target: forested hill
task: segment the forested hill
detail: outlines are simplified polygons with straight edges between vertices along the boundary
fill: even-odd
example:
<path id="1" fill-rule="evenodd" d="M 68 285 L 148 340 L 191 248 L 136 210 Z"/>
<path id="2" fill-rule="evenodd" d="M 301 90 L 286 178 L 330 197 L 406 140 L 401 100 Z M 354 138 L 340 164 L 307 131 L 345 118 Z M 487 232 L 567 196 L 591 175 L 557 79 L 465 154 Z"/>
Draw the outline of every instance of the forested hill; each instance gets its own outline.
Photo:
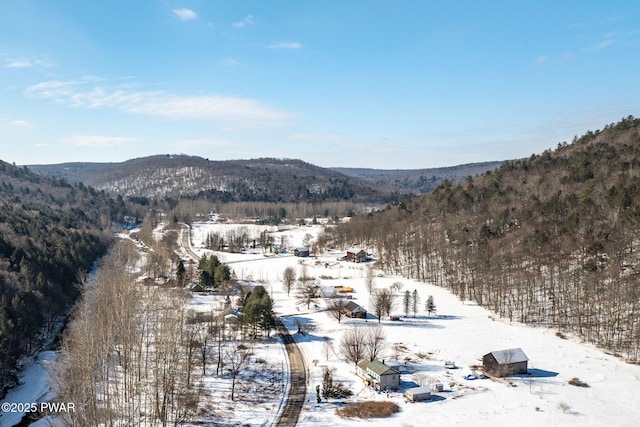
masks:
<path id="1" fill-rule="evenodd" d="M 402 273 L 448 287 L 462 298 L 472 299 L 509 319 L 555 327 L 572 333 L 634 361 L 640 360 L 640 211 L 640 120 L 629 117 L 600 130 L 588 133 L 572 142 L 524 160 L 505 162 L 499 169 L 466 180 L 458 185 L 446 182 L 428 195 L 403 202 L 378 214 L 363 216 L 338 229 L 329 237 L 335 244 L 360 242 L 376 251 L 382 266 L 389 271 Z"/>
<path id="2" fill-rule="evenodd" d="M 446 180 L 457 184 L 470 176 L 474 176 L 499 167 L 504 162 L 498 161 L 480 162 L 447 167 L 420 169 L 400 169 L 390 170 L 359 168 L 331 168 L 348 176 L 362 179 L 371 182 L 378 188 L 401 194 L 423 194 L 431 191 Z"/>
<path id="3" fill-rule="evenodd" d="M 282 202 L 316 202 L 345 200 L 378 202 L 390 200 L 390 192 L 376 189 L 367 181 L 347 176 L 331 169 L 322 168 L 299 160 L 267 158 L 248 160 L 211 161 L 200 157 L 180 155 L 159 155 L 130 160 L 122 163 L 71 163 L 55 165 L 30 165 L 31 169 L 44 175 L 60 178 L 70 182 L 82 182 L 115 195 L 150 198 L 185 198 L 204 199 L 216 202 L 241 201 Z"/>
<path id="4" fill-rule="evenodd" d="M 20 168 L 0 161 L 0 397 L 6 388 L 15 383 L 17 362 L 22 356 L 31 354 L 48 339 L 56 324 L 66 312 L 79 293 L 78 285 L 82 275 L 90 270 L 94 261 L 105 252 L 111 233 L 106 233 L 113 219 L 124 214 L 124 205 L 101 193 L 82 185 L 71 186 L 59 180 L 42 177 L 25 168 Z"/>

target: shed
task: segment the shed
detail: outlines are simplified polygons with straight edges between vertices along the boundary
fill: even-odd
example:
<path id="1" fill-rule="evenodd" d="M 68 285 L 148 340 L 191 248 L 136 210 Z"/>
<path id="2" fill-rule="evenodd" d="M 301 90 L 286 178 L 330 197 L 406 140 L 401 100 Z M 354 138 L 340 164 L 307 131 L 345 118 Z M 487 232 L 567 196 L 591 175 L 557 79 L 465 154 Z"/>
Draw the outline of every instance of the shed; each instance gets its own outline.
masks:
<path id="1" fill-rule="evenodd" d="M 307 257 L 310 255 L 310 251 L 308 247 L 299 247 L 294 249 L 294 255 L 298 257 Z"/>
<path id="2" fill-rule="evenodd" d="M 423 386 L 419 387 L 408 389 L 404 392 L 404 397 L 410 401 L 413 402 L 428 400 L 431 398 L 431 388 L 428 386 Z"/>
<path id="3" fill-rule="evenodd" d="M 487 371 L 501 377 L 517 374 L 528 374 L 528 359 L 523 350 L 519 348 L 514 349 L 510 349 L 491 352 L 483 356 L 483 368 Z"/>
<path id="4" fill-rule="evenodd" d="M 365 262 L 367 259 L 367 252 L 359 248 L 351 248 L 347 250 L 346 256 L 348 261 L 357 262 Z"/>
<path id="5" fill-rule="evenodd" d="M 332 286 L 321 286 L 320 290 L 322 297 L 327 298 L 331 298 L 336 296 L 336 288 Z"/>
<path id="6" fill-rule="evenodd" d="M 350 300 L 344 307 L 344 313 L 347 317 L 354 318 L 367 318 L 367 311 L 362 307 L 356 303 Z"/>
<path id="7" fill-rule="evenodd" d="M 386 365 L 383 361 L 375 360 L 371 361 L 367 359 L 358 362 L 356 371 L 358 376 L 363 379 L 366 384 L 373 386 L 381 390 L 395 390 L 398 388 L 400 380 L 400 373 L 396 368 Z"/>

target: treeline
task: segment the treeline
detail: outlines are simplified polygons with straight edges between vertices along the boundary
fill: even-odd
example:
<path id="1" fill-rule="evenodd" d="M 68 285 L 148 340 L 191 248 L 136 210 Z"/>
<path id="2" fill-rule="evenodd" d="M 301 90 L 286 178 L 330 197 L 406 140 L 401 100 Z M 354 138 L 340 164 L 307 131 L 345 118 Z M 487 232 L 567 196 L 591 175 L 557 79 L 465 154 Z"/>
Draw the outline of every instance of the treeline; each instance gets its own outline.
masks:
<path id="1" fill-rule="evenodd" d="M 18 363 L 22 357 L 34 354 L 56 334 L 63 319 L 80 292 L 78 286 L 97 258 L 104 254 L 110 242 L 110 230 L 115 221 L 124 217 L 125 207 L 105 194 L 81 185 L 71 186 L 60 180 L 41 177 L 26 169 L 0 162 L 0 397 L 17 382 Z"/>
<path id="2" fill-rule="evenodd" d="M 182 290 L 141 285 L 132 269 L 139 256 L 131 242 L 123 241 L 117 244 L 103 261 L 93 286 L 87 288 L 73 314 L 73 318 L 62 341 L 60 358 L 57 369 L 59 373 L 58 400 L 78 403 L 75 411 L 59 414 L 66 424 L 74 426 L 95 426 L 104 425 L 121 426 L 181 424 L 195 414 L 203 393 L 200 370 L 196 370 L 195 365 L 200 353 L 197 346 L 198 340 L 211 335 L 207 325 L 189 321 Z"/>
<path id="3" fill-rule="evenodd" d="M 224 203 L 215 203 L 202 200 L 182 200 L 173 202 L 167 201 L 165 206 L 169 217 L 174 217 L 178 221 L 189 223 L 196 221 L 206 220 L 209 212 L 220 214 L 223 218 L 232 219 L 257 219 L 264 223 L 277 224 L 285 222 L 294 223 L 301 219 L 326 218 L 331 218 L 337 221 L 341 218 L 354 216 L 370 209 L 370 204 L 348 201 L 313 203 L 304 202 L 294 203 L 250 202 Z"/>
<path id="4" fill-rule="evenodd" d="M 62 341 L 60 358 L 57 365 L 59 385 L 57 399 L 61 401 L 78 402 L 75 412 L 57 414 L 66 424 L 74 426 L 133 426 L 180 425 L 218 418 L 219 401 L 211 402 L 210 377 L 226 378 L 230 382 L 228 398 L 232 400 L 248 398 L 236 396 L 236 388 L 248 371 L 262 371 L 270 369 L 253 357 L 252 344 L 246 337 L 269 336 L 275 325 L 272 300 L 263 286 L 239 289 L 231 279 L 230 269 L 214 257 L 206 258 L 200 263 L 201 277 L 208 276 L 212 287 L 228 296 L 218 306 L 203 312 L 191 310 L 187 305 L 189 293 L 179 286 L 179 280 L 166 282 L 158 275 L 158 280 L 144 281 L 139 279 L 157 268 L 151 264 L 160 264 L 172 270 L 176 242 L 171 229 L 162 228 L 170 237 L 158 241 L 143 230 L 140 237 L 145 239 L 146 249 L 137 249 L 130 240 L 119 241 L 103 259 L 92 286 L 87 286 L 82 298 L 77 305 Z M 233 308 L 231 295 L 238 296 L 238 309 Z M 158 252 L 158 260 L 147 255 Z M 264 391 L 272 398 L 274 389 Z M 235 321 L 228 321 L 224 315 L 230 315 Z M 171 274 L 180 272 L 179 264 Z M 147 252 L 140 258 L 140 250 Z"/>
<path id="5" fill-rule="evenodd" d="M 424 198 L 408 198 L 378 214 L 362 215 L 331 231 L 324 239 L 325 244 L 364 245 L 375 251 L 383 268 L 388 271 L 447 287 L 462 299 L 471 299 L 511 320 L 554 327 L 573 333 L 631 361 L 640 359 L 640 268 L 637 245 L 640 240 L 640 120 L 629 117 L 598 131 L 592 132 L 527 159 L 507 162 L 496 170 L 473 177 L 456 186 L 446 182 Z"/>

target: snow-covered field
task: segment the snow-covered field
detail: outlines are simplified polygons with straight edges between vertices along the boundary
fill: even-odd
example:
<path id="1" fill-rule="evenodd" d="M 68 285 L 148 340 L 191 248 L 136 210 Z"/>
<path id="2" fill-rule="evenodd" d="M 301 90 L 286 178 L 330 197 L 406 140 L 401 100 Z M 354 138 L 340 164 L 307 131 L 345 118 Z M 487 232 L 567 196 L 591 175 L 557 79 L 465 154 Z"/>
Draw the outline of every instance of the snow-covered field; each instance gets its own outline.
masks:
<path id="1" fill-rule="evenodd" d="M 388 288 L 398 280 L 404 285 L 396 297 L 394 314 L 400 316 L 400 321 L 382 320 L 388 346 L 381 358 L 390 363 L 397 355 L 401 368 L 401 389 L 388 395 L 380 394 L 365 386 L 355 374 L 354 366 L 338 358 L 339 340 L 348 327 L 361 323 L 377 324 L 377 319 L 344 319 L 340 325 L 324 311 L 325 301 L 319 298 L 310 310 L 296 301 L 294 290 L 289 297 L 283 289 L 281 277 L 285 267 L 294 266 L 299 276 L 302 266 L 324 286 L 344 285 L 354 289 L 353 300 L 369 310 L 369 294 L 365 287 L 366 268 L 373 263 L 355 264 L 337 260 L 343 253 L 329 252 L 305 259 L 295 257 L 289 253 L 266 256 L 259 250 L 246 254 L 217 253 L 218 257 L 232 267 L 238 278 L 248 283 L 263 285 L 274 298 L 276 311 L 294 333 L 296 319 L 304 325 L 305 335 L 294 334 L 305 355 L 308 369 L 307 400 L 299 420 L 299 426 L 420 426 L 427 425 L 498 426 L 514 425 L 531 426 L 640 426 L 640 366 L 630 365 L 591 346 L 577 341 L 558 337 L 555 330 L 527 326 L 503 320 L 473 303 L 461 301 L 442 288 L 397 277 L 375 275 L 376 288 Z M 206 388 L 211 392 L 199 425 L 272 425 L 282 403 L 283 390 L 286 386 L 286 358 L 282 344 L 274 339 L 257 342 L 253 348 L 254 360 L 237 386 L 235 403 L 229 400 L 230 379 L 208 376 Z M 316 403 L 315 395 L 324 367 L 335 368 L 335 378 L 355 393 L 347 402 L 371 400 L 390 400 L 400 405 L 400 412 L 388 419 L 361 420 L 339 418 L 335 411 L 342 403 L 334 401 Z M 470 365 L 480 365 L 482 356 L 490 351 L 521 347 L 529 357 L 529 374 L 497 380 L 491 379 L 466 380 L 462 377 L 471 372 Z M 45 398 L 49 391 L 42 379 L 46 377 L 45 368 L 54 356 L 45 354 L 24 373 L 25 386 L 10 393 L 5 401 L 30 402 Z M 282 236 L 291 248 L 301 246 L 306 235 L 316 237 L 322 230 L 321 226 L 299 226 L 280 231 L 273 227 L 240 225 L 256 235 L 266 229 L 276 234 L 276 243 Z M 402 389 L 416 385 L 421 375 L 444 384 L 444 389 L 428 402 L 407 403 L 402 396 Z M 209 253 L 201 247 L 210 229 L 220 233 L 230 224 L 201 223 L 193 225 L 192 240 L 195 251 L 200 254 Z M 403 317 L 402 293 L 416 289 L 421 302 L 417 316 Z M 191 308 L 205 312 L 220 303 L 214 296 L 197 295 L 190 301 Z M 433 296 L 438 311 L 431 317 L 423 310 L 428 295 Z M 5 414 L 0 419 L 0 426 L 14 425 L 17 420 Z M 575 376 L 590 386 L 576 387 L 568 383 Z M 459 369 L 444 369 L 445 360 L 454 360 Z M 326 360 L 325 341 L 330 341 L 334 347 Z"/>
<path id="2" fill-rule="evenodd" d="M 354 288 L 353 300 L 369 309 L 369 295 L 365 287 L 365 264 L 337 262 L 338 253 L 332 252 L 309 258 L 296 258 L 289 254 L 267 257 L 261 254 L 238 254 L 218 253 L 219 259 L 230 264 L 240 279 L 265 286 L 275 299 L 275 309 L 291 330 L 295 332 L 294 317 L 306 325 L 307 335 L 295 335 L 305 354 L 310 376 L 307 389 L 307 400 L 299 421 L 300 426 L 341 425 L 420 426 L 430 424 L 473 426 L 529 425 L 640 426 L 640 366 L 630 365 L 591 346 L 577 341 L 558 337 L 555 330 L 527 326 L 503 320 L 473 303 L 461 301 L 444 289 L 427 284 L 390 276 L 375 277 L 375 287 L 382 288 L 400 280 L 403 289 L 397 294 L 394 313 L 401 317 L 400 321 L 382 320 L 389 346 L 382 358 L 390 362 L 394 356 L 393 343 L 401 343 L 404 349 L 399 358 L 402 365 L 401 388 L 412 387 L 420 374 L 444 383 L 444 391 L 428 402 L 406 403 L 399 390 L 388 395 L 378 393 L 366 387 L 355 374 L 354 366 L 340 360 L 337 354 L 341 335 L 352 324 L 366 322 L 360 319 L 346 319 L 340 324 L 323 310 L 325 302 L 321 299 L 309 310 L 297 303 L 293 291 L 288 298 L 279 279 L 287 265 L 300 269 L 302 265 L 325 286 L 345 285 Z M 338 402 L 315 403 L 315 387 L 320 383 L 324 366 L 336 368 L 336 378 L 354 391 L 355 395 L 348 401 L 391 400 L 400 405 L 401 411 L 389 419 L 370 420 L 342 419 L 335 414 Z M 521 347 L 529 358 L 529 375 L 511 377 L 505 380 L 481 379 L 470 381 L 463 379 L 473 365 L 481 365 L 481 357 L 490 351 Z M 304 235 L 318 236 L 321 226 L 301 226 L 283 232 L 291 247 L 301 246 Z M 402 294 L 417 289 L 420 299 L 420 311 L 416 317 L 403 317 Z M 201 244 L 208 229 L 219 229 L 222 224 L 204 223 L 194 226 L 192 239 L 196 248 Z M 429 294 L 434 297 L 438 313 L 430 316 L 422 309 Z M 332 342 L 334 350 L 326 361 L 322 345 L 327 337 Z M 243 423 L 255 425 L 264 423 L 264 418 L 254 420 L 249 412 Z M 590 387 L 577 387 L 567 383 L 576 376 Z M 444 360 L 454 360 L 460 369 L 444 369 Z M 283 350 L 275 343 L 273 355 Z"/>

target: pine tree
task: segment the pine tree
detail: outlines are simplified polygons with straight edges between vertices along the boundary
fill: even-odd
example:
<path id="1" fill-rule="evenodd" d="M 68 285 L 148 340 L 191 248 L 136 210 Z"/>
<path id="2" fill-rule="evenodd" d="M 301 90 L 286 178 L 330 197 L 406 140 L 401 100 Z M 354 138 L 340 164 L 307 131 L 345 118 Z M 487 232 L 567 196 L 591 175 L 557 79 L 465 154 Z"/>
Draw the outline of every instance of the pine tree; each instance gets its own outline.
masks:
<path id="1" fill-rule="evenodd" d="M 425 305 L 425 309 L 428 313 L 430 315 L 436 312 L 436 306 L 432 295 L 429 295 Z"/>
<path id="2" fill-rule="evenodd" d="M 412 295 L 412 307 L 413 317 L 415 317 L 417 313 L 418 309 L 419 301 L 419 296 L 417 290 L 414 289 Z"/>
<path id="3" fill-rule="evenodd" d="M 405 317 L 408 317 L 410 309 L 411 303 L 411 294 L 409 290 L 406 290 L 404 294 L 403 301 L 403 305 L 404 309 Z"/>

